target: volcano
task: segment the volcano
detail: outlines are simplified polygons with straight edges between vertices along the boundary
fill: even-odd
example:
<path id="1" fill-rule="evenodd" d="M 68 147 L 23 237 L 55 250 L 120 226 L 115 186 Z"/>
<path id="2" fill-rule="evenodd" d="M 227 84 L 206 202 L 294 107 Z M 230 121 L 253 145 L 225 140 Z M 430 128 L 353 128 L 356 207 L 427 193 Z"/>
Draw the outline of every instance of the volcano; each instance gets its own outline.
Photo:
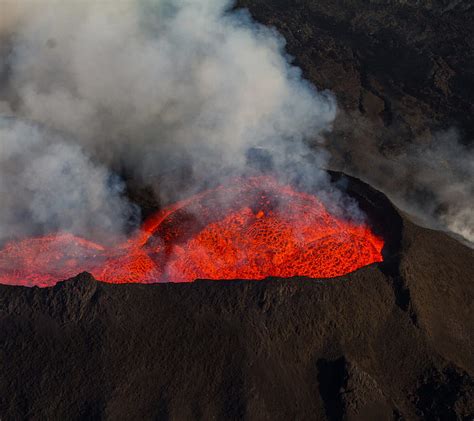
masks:
<path id="1" fill-rule="evenodd" d="M 61 2 L 2 2 L 0 37 L 0 131 L 0 175 L 0 339 L 0 420 L 320 420 L 335 421 L 474 420 L 474 251 L 438 225 L 409 215 L 415 205 L 438 221 L 460 208 L 469 215 L 472 192 L 471 149 L 474 137 L 474 6 L 471 0 L 407 1 L 277 1 L 271 0 L 203 1 Z M 294 166 L 312 180 L 316 166 L 345 172 L 327 172 L 332 184 L 351 198 L 342 204 L 337 194 L 279 180 L 270 171 L 293 177 Z M 75 226 L 78 233 L 98 233 L 107 228 L 122 232 L 134 218 L 135 204 L 145 213 L 144 221 L 137 231 L 98 241 L 54 229 Z M 243 178 L 228 180 L 228 167 L 247 160 Z M 233 9 L 218 18 L 208 11 L 224 4 Z M 174 20 L 181 5 L 205 12 L 199 15 L 187 12 Z M 9 29 L 10 16 L 23 11 L 29 12 Z M 41 218 L 41 203 L 47 205 L 47 221 Z M 335 93 L 337 109 L 325 100 Z M 203 178 L 210 184 L 197 192 Z M 261 145 L 238 157 L 250 145 Z M 279 113 L 271 119 L 274 101 Z M 253 18 L 272 29 L 254 25 Z M 454 128 L 460 133 L 443 137 Z M 294 150 L 302 140 L 304 150 Z"/>
<path id="2" fill-rule="evenodd" d="M 346 236 L 359 236 L 376 258 L 383 237 L 382 260 L 331 280 L 275 277 L 255 282 L 236 280 L 155 283 L 150 285 L 99 283 L 87 272 L 47 288 L 0 285 L 0 359 L 5 362 L 0 380 L 0 413 L 4 419 L 332 419 L 468 419 L 472 415 L 474 362 L 471 354 L 473 292 L 471 287 L 473 251 L 443 233 L 419 227 L 397 211 L 383 195 L 357 180 L 332 172 L 333 182 L 341 182 L 368 217 L 371 237 L 365 224 L 350 222 L 351 230 Z M 193 256 L 196 242 L 209 239 L 209 228 L 228 226 L 227 218 L 244 218 L 245 224 L 237 224 L 237 231 L 250 226 L 270 223 L 271 207 L 261 207 L 260 182 L 233 186 L 247 198 L 252 191 L 255 197 L 236 209 L 233 205 L 201 220 L 202 226 L 189 216 L 189 206 L 212 209 L 222 188 L 201 195 L 151 217 L 131 243 L 143 254 L 134 256 L 129 251 L 115 260 L 102 260 L 103 272 L 141 268 L 160 260 L 152 252 L 166 244 L 165 231 L 184 254 L 174 253 L 176 269 L 184 255 Z M 71 236 L 59 236 L 46 249 L 54 262 L 55 277 L 76 267 L 73 258 L 64 261 L 64 250 L 73 243 L 82 260 L 97 259 L 106 249 Z M 292 204 L 320 203 L 316 198 L 278 186 L 279 201 L 290 195 Z M 22 249 L 43 249 L 45 240 L 26 240 L 21 249 L 5 248 L 9 253 L 20 250 L 21 264 L 26 262 Z M 339 234 L 349 221 L 333 215 L 323 227 L 332 227 Z M 331 253 L 324 261 L 333 261 L 333 250 L 345 252 L 347 242 L 326 242 Z M 225 268 L 236 266 L 222 266 L 222 279 L 229 275 Z M 321 210 L 309 219 L 327 214 Z M 197 275 L 195 266 L 188 279 Z"/>
<path id="3" fill-rule="evenodd" d="M 335 206 L 329 211 L 326 205 L 314 195 L 297 191 L 290 186 L 279 183 L 275 177 L 263 176 L 234 180 L 229 184 L 205 191 L 156 213 L 145 222 L 138 234 L 114 248 L 108 248 L 69 234 L 63 233 L 9 243 L 0 252 L 0 282 L 6 284 L 36 286 L 49 286 L 83 271 L 90 271 L 97 279 L 111 283 L 191 282 L 197 279 L 210 279 L 214 280 L 235 279 L 261 280 L 270 276 L 285 278 L 304 276 L 315 278 L 332 278 L 346 274 L 370 264 L 382 261 L 383 240 L 373 233 L 365 220 L 356 220 L 345 214 L 341 207 Z"/>

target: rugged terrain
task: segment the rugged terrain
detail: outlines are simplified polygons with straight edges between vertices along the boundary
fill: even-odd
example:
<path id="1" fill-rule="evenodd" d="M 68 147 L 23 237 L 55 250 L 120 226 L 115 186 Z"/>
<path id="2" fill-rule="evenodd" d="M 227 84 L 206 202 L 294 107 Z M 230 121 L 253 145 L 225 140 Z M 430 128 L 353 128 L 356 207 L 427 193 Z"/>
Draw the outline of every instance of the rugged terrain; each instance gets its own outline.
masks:
<path id="1" fill-rule="evenodd" d="M 199 281 L 191 284 L 115 285 L 100 283 L 86 273 L 47 289 L 0 286 L 0 420 L 46 419 L 250 419 L 395 420 L 406 419 L 451 420 L 474 419 L 474 287 L 474 251 L 444 233 L 419 227 L 380 194 L 361 182 L 348 179 L 349 189 L 368 213 L 376 231 L 386 238 L 385 263 L 373 265 L 341 278 L 328 280 L 294 279 L 271 279 L 259 282 L 230 281 L 222 282 Z M 405 188 L 412 180 L 412 173 L 399 171 L 395 160 L 417 143 L 423 144 L 434 132 L 454 126 L 460 130 L 462 143 L 470 144 L 474 133 L 474 98 L 473 29 L 474 7 L 471 1 L 282 0 L 239 0 L 260 22 L 277 27 L 287 41 L 287 49 L 308 78 L 320 88 L 333 90 L 341 107 L 329 144 L 332 154 L 332 167 L 356 174 L 389 193 Z M 150 194 L 131 188 L 130 195 L 146 213 L 156 206 Z M 425 199 L 436 202 L 428 192 Z"/>
<path id="2" fill-rule="evenodd" d="M 382 132 L 375 134 L 387 143 L 397 142 L 401 145 L 412 140 L 426 130 L 444 126 L 457 125 L 466 135 L 466 140 L 472 140 L 474 133 L 473 107 L 474 85 L 474 47 L 473 28 L 469 23 L 474 16 L 473 2 L 462 0 L 455 1 L 441 0 L 403 1 L 399 0 L 379 1 L 348 0 L 336 1 L 299 0 L 294 2 L 263 0 L 239 0 L 238 5 L 249 9 L 253 17 L 267 25 L 274 26 L 286 39 L 288 52 L 295 57 L 295 63 L 303 69 L 304 75 L 320 88 L 329 89 L 336 93 L 340 105 L 347 112 L 366 116 Z"/>
<path id="3" fill-rule="evenodd" d="M 376 231 L 386 237 L 385 262 L 367 267 L 341 278 L 329 280 L 293 279 L 271 279 L 264 281 L 200 281 L 189 284 L 115 285 L 99 283 L 86 273 L 47 289 L 0 286 L 0 358 L 3 367 L 0 379 L 0 416 L 6 419 L 332 419 L 471 419 L 474 414 L 474 374 L 473 341 L 474 308 L 473 297 L 474 252 L 443 233 L 418 227 L 396 211 L 384 196 L 354 179 L 346 179 L 349 190 L 369 213 Z"/>

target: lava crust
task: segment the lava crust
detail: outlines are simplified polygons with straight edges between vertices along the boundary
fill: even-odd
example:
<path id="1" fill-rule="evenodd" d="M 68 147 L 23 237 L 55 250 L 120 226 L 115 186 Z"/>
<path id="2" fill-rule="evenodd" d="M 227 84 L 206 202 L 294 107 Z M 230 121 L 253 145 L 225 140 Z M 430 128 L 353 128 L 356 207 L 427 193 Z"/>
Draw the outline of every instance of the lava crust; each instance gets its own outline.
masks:
<path id="1" fill-rule="evenodd" d="M 191 282 L 199 278 L 212 280 L 235 279 L 261 280 L 270 276 L 286 278 L 301 276 L 316 278 L 334 278 L 382 260 L 383 240 L 372 232 L 365 220 L 345 215 L 341 207 L 335 206 L 329 211 L 316 196 L 297 191 L 269 176 L 259 176 L 253 178 L 234 180 L 232 184 L 206 191 L 167 208 L 150 217 L 137 235 L 115 248 L 107 248 L 78 237 L 62 233 L 40 238 L 28 239 L 8 244 L 0 252 L 0 283 L 31 286 L 49 286 L 85 270 L 104 282 L 120 283 Z"/>

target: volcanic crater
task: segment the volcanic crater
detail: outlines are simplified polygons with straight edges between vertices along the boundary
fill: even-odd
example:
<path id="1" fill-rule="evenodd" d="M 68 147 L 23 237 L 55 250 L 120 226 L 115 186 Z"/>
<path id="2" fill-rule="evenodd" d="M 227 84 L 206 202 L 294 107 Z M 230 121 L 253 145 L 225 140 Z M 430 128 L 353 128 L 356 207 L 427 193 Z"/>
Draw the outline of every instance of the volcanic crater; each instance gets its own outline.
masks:
<path id="1" fill-rule="evenodd" d="M 232 280 L 235 254 L 229 253 L 228 267 L 217 260 L 200 268 L 200 245 L 225 228 L 218 223 L 226 218 L 216 208 L 208 210 L 214 217 L 200 218 L 200 225 L 184 205 L 153 216 L 159 207 L 149 195 L 130 188 L 129 194 L 148 214 L 142 233 L 111 248 L 69 235 L 35 238 L 0 246 L 0 359 L 0 419 L 5 420 L 83 419 L 172 420 L 244 419 L 253 420 L 474 420 L 474 251 L 445 233 L 418 226 L 381 193 L 356 179 L 330 172 L 333 182 L 354 198 L 367 217 L 365 221 L 371 235 L 383 240 L 383 248 L 374 247 L 372 258 L 335 278 L 286 277 L 282 266 L 269 279 L 263 279 L 261 259 L 255 259 L 247 276 L 261 280 Z M 390 162 L 409 151 L 420 133 L 456 126 L 472 140 L 473 126 L 472 5 L 470 1 L 366 2 L 241 0 L 237 5 L 249 7 L 250 13 L 260 21 L 279 30 L 287 41 L 287 49 L 312 84 L 335 92 L 342 109 L 330 146 L 333 167 L 358 175 L 391 194 L 416 183 L 401 165 L 388 174 L 377 159 L 386 156 Z M 235 232 L 249 250 L 255 251 L 247 233 L 259 239 L 261 226 L 271 219 L 271 206 L 254 206 L 254 201 L 236 216 L 253 223 L 237 225 Z M 192 263 L 180 280 L 205 277 L 226 280 L 177 283 L 170 282 L 186 261 Z M 2 84 L 11 76 L 8 64 L 0 68 L 2 101 L 10 89 Z M 175 272 L 163 272 L 163 260 L 174 261 Z M 45 42 L 52 51 L 61 49 L 61 39 Z M 264 248 L 264 263 L 281 257 Z M 273 244 L 290 244 L 264 230 Z M 12 56 L 9 41 L 0 45 L 5 56 Z M 388 186 L 379 180 L 381 175 L 391 180 Z M 336 275 L 331 270 L 317 276 Z M 204 204 L 197 197 L 194 206 Z"/>
<path id="2" fill-rule="evenodd" d="M 330 173 L 332 180 L 352 196 L 367 215 L 370 232 L 385 242 L 380 261 L 334 279 L 321 280 L 299 277 L 288 279 L 274 277 L 256 282 L 241 280 L 204 281 L 147 285 L 128 284 L 118 285 L 96 281 L 90 274 L 84 273 L 49 288 L 30 288 L 2 285 L 0 299 L 1 358 L 9 361 L 0 380 L 0 411 L 9 419 L 118 419 L 346 419 L 429 419 L 468 419 L 473 410 L 472 353 L 466 351 L 474 339 L 469 331 L 459 334 L 459 327 L 472 317 L 472 291 L 468 281 L 473 272 L 473 251 L 444 234 L 417 226 L 394 208 L 386 197 L 358 180 L 336 173 Z M 147 235 L 140 240 L 152 249 L 158 246 L 156 237 Z M 252 218 L 258 219 L 259 207 L 252 210 Z"/>
<path id="3" fill-rule="evenodd" d="M 140 229 L 124 242 L 107 247 L 67 233 L 52 233 L 47 236 L 10 242 L 0 252 L 0 282 L 7 284 L 33 286 L 51 286 L 82 271 L 88 271 L 102 281 L 112 283 L 192 282 L 197 279 L 223 280 L 228 279 L 262 280 L 270 276 L 284 278 L 303 276 L 314 278 L 332 278 L 344 275 L 367 265 L 382 261 L 383 237 L 372 230 L 369 220 L 357 209 L 349 213 L 338 200 L 323 190 L 325 201 L 312 194 L 298 190 L 268 174 L 261 174 L 252 177 L 233 179 L 223 185 L 204 191 L 154 213 L 145 221 Z M 367 202 L 364 207 L 374 214 Z"/>

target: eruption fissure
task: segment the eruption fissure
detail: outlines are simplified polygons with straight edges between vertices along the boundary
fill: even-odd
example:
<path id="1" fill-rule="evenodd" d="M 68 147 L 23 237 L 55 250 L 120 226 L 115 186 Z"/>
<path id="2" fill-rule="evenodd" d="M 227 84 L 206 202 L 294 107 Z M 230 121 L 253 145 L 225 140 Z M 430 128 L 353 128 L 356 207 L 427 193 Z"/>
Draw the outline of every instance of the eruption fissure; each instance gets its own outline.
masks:
<path id="1" fill-rule="evenodd" d="M 223 280 L 228 279 L 260 280 L 270 276 L 283 277 L 305 276 L 315 278 L 331 278 L 343 275 L 375 262 L 382 261 L 383 240 L 374 234 L 366 223 L 345 219 L 337 210 L 330 212 L 316 196 L 294 190 L 291 186 L 281 184 L 268 175 L 238 180 L 230 186 L 223 186 L 198 194 L 160 211 L 145 221 L 139 233 L 115 248 L 108 248 L 66 233 L 8 243 L 0 252 L 0 283 L 8 284 L 46 287 L 73 276 L 82 271 L 89 271 L 99 280 L 112 283 L 192 282 L 197 279 Z"/>

